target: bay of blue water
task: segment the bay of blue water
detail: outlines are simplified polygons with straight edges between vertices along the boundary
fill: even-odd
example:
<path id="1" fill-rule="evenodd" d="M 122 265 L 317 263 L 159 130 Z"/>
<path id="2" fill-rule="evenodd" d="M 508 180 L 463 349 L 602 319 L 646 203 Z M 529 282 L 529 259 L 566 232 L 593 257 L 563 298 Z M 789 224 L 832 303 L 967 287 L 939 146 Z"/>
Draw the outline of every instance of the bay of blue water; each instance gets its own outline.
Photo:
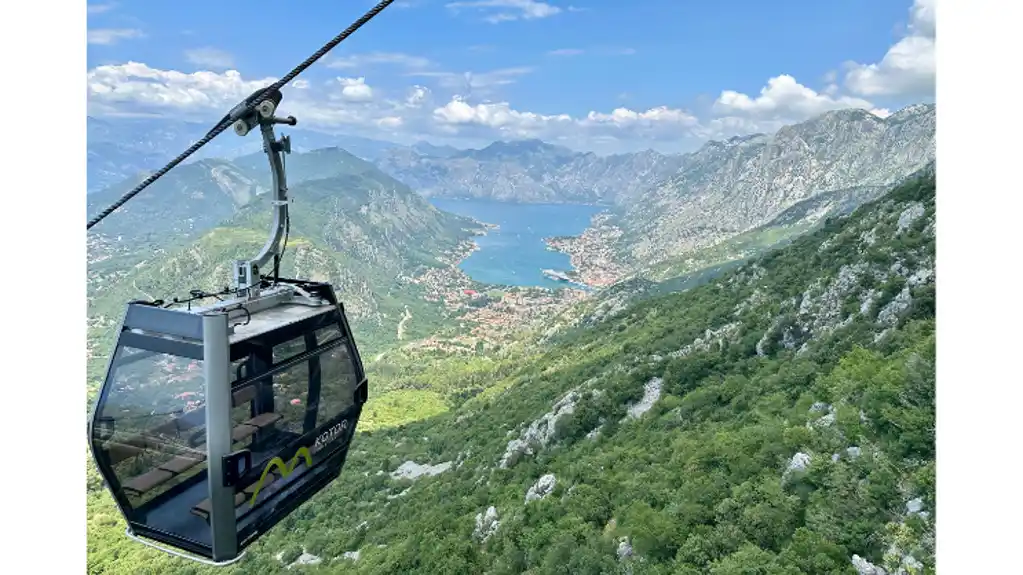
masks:
<path id="1" fill-rule="evenodd" d="M 548 250 L 543 238 L 555 236 L 577 236 L 586 229 L 592 216 L 603 209 L 597 206 L 557 204 L 524 204 L 477 200 L 458 200 L 434 198 L 430 202 L 439 209 L 501 226 L 496 230 L 489 230 L 488 235 L 475 238 L 480 249 L 474 252 L 460 264 L 461 269 L 474 280 L 484 283 L 515 286 L 566 287 L 565 283 L 547 279 L 540 270 L 547 268 L 563 271 L 573 270 L 568 254 Z"/>

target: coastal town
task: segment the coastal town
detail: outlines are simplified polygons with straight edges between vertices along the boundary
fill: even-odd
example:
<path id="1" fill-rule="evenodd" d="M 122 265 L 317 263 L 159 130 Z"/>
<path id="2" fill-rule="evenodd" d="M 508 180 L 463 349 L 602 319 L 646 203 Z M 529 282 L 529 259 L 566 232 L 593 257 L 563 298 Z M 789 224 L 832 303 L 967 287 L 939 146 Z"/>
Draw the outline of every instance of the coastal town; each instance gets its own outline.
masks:
<path id="1" fill-rule="evenodd" d="M 612 247 L 622 235 L 622 230 L 610 223 L 610 214 L 601 213 L 594 216 L 589 227 L 578 237 L 563 236 L 546 239 L 547 248 L 568 254 L 573 270 L 564 274 L 571 280 L 593 287 L 605 287 L 611 285 L 624 278 L 628 270 L 621 264 Z"/>
<path id="2" fill-rule="evenodd" d="M 582 238 L 547 238 L 548 248 L 569 253 L 573 267 L 582 267 L 583 271 L 542 270 L 547 277 L 563 283 L 565 287 L 499 286 L 483 284 L 472 279 L 458 266 L 480 247 L 474 240 L 468 240 L 450 253 L 438 258 L 442 266 L 427 270 L 408 281 L 425 288 L 425 301 L 441 303 L 455 319 L 456 326 L 421 340 L 405 343 L 405 350 L 433 350 L 451 353 L 474 353 L 481 343 L 484 347 L 508 343 L 515 334 L 559 313 L 568 307 L 589 297 L 592 288 L 609 285 L 625 274 L 615 263 L 605 248 L 608 229 L 601 226 L 599 233 L 588 229 Z M 479 223 L 489 229 L 496 229 L 495 225 Z M 604 220 L 594 219 L 599 224 Z M 484 229 L 479 235 L 487 234 Z"/>

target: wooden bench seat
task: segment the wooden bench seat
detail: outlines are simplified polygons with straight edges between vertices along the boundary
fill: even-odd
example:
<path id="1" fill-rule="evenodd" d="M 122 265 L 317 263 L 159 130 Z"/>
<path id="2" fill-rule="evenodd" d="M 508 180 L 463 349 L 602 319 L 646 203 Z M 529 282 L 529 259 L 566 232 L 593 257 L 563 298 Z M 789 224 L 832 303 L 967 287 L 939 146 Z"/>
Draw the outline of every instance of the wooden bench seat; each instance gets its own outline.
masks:
<path id="1" fill-rule="evenodd" d="M 123 484 L 123 488 L 137 495 L 142 495 L 177 475 L 182 474 L 206 460 L 206 454 L 199 450 L 205 448 L 201 444 L 196 450 L 179 455 L 149 471 L 131 479 Z M 271 425 L 281 419 L 282 415 L 278 413 L 264 413 L 236 426 L 232 431 L 232 442 L 242 441 L 252 436 L 258 431 Z M 118 462 L 142 453 L 143 449 L 134 445 L 112 444 L 117 446 L 119 457 Z M 167 446 L 166 442 L 155 438 L 147 438 L 146 443 L 148 447 Z M 169 447 L 180 449 L 175 444 Z"/>
<path id="2" fill-rule="evenodd" d="M 114 442 L 109 442 L 105 446 L 110 463 L 114 465 L 132 457 L 139 455 L 143 451 L 142 447 L 137 446 L 124 443 Z"/>
<path id="3" fill-rule="evenodd" d="M 260 482 L 258 480 L 240 492 L 236 492 L 234 498 L 234 503 L 236 508 L 241 506 L 245 503 L 250 500 Z M 208 521 L 211 513 L 211 500 L 207 498 L 192 508 L 190 512 Z M 270 472 L 264 479 L 261 489 L 265 488 L 275 482 L 279 477 L 276 472 Z"/>
<path id="4" fill-rule="evenodd" d="M 206 459 L 206 454 L 197 453 L 196 454 L 182 455 L 176 457 L 167 462 L 160 465 L 159 468 L 177 474 L 183 473 L 194 466 L 200 463 Z"/>
<path id="5" fill-rule="evenodd" d="M 235 442 L 243 441 L 256 433 L 259 428 L 243 423 L 232 429 L 232 441 Z"/>
<path id="6" fill-rule="evenodd" d="M 132 492 L 137 495 L 141 495 L 174 477 L 175 473 L 162 469 L 156 468 L 133 478 L 121 486 L 127 491 Z"/>
<path id="7" fill-rule="evenodd" d="M 280 413 L 272 412 L 264 413 L 252 418 L 244 423 L 261 429 L 279 421 L 283 417 Z"/>

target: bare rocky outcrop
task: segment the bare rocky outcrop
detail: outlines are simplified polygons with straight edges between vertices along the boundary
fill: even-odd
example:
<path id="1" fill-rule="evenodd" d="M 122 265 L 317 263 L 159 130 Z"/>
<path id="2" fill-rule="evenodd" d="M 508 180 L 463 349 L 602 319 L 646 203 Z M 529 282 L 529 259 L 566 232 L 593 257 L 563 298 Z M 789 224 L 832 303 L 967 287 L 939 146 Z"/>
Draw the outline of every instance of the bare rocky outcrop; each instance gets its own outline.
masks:
<path id="1" fill-rule="evenodd" d="M 810 407 L 810 412 L 815 418 L 807 422 L 806 427 L 811 430 L 829 427 L 833 425 L 836 419 L 836 413 L 835 409 L 832 405 L 821 402 L 817 402 Z"/>
<path id="2" fill-rule="evenodd" d="M 909 307 L 912 301 L 912 297 L 908 285 L 898 293 L 896 297 L 883 308 L 878 314 L 878 322 L 889 325 L 893 325 L 897 323 L 899 315 Z"/>
<path id="3" fill-rule="evenodd" d="M 914 203 L 905 209 L 900 215 L 897 222 L 897 233 L 901 233 L 907 229 L 920 217 L 926 213 L 925 207 L 919 203 Z"/>
<path id="4" fill-rule="evenodd" d="M 546 446 L 553 439 L 557 422 L 562 418 L 574 412 L 575 407 L 581 396 L 577 389 L 569 392 L 554 404 L 551 411 L 546 413 L 532 423 L 523 431 L 519 437 L 508 442 L 506 449 L 498 464 L 502 468 L 507 468 L 514 464 L 521 455 L 533 455 L 536 449 Z"/>
<path id="5" fill-rule="evenodd" d="M 783 482 L 788 481 L 792 475 L 805 471 L 812 461 L 811 455 L 803 452 L 796 452 L 790 460 L 783 474 L 782 479 Z"/>
<path id="6" fill-rule="evenodd" d="M 476 515 L 475 526 L 473 533 L 473 538 L 480 543 L 484 543 L 488 539 L 498 530 L 500 523 L 497 511 L 494 506 L 489 506 L 485 513 L 479 513 Z"/>
<path id="7" fill-rule="evenodd" d="M 660 397 L 662 392 L 663 379 L 656 377 L 648 381 L 644 386 L 644 395 L 638 402 L 628 407 L 627 415 L 623 420 L 638 418 L 651 409 Z"/>
<path id="8" fill-rule="evenodd" d="M 303 548 L 302 554 L 284 568 L 290 570 L 296 566 L 311 565 L 317 565 L 322 562 L 322 558 L 309 553 Z M 276 560 L 283 563 L 285 551 L 280 551 L 275 556 Z"/>
<path id="9" fill-rule="evenodd" d="M 723 345 L 724 342 L 728 340 L 738 332 L 742 324 L 738 322 L 732 322 L 715 329 L 707 329 L 702 337 L 698 337 L 691 343 L 674 352 L 667 354 L 672 358 L 679 358 L 687 356 L 691 353 L 710 350 L 713 344 Z"/>
<path id="10" fill-rule="evenodd" d="M 854 554 L 851 561 L 853 566 L 859 575 L 888 575 L 886 570 L 881 567 L 874 565 L 867 560 L 859 556 Z"/>
<path id="11" fill-rule="evenodd" d="M 390 474 L 393 479 L 410 479 L 414 480 L 424 476 L 435 476 L 448 470 L 452 467 L 453 462 L 445 462 L 434 465 L 425 464 L 421 465 L 411 461 L 406 461 Z"/>
<path id="12" fill-rule="evenodd" d="M 618 545 L 616 551 L 617 557 L 620 562 L 633 556 L 633 548 L 628 537 L 620 537 L 618 540 Z"/>
<path id="13" fill-rule="evenodd" d="M 529 488 L 525 496 L 525 502 L 528 503 L 532 501 L 545 498 L 553 491 L 556 484 L 556 478 L 554 474 L 545 474 L 537 480 L 535 484 Z"/>
<path id="14" fill-rule="evenodd" d="M 318 557 L 318 556 L 303 552 L 293 563 L 288 566 L 288 570 L 296 566 L 307 565 L 317 565 L 322 562 L 322 558 Z"/>

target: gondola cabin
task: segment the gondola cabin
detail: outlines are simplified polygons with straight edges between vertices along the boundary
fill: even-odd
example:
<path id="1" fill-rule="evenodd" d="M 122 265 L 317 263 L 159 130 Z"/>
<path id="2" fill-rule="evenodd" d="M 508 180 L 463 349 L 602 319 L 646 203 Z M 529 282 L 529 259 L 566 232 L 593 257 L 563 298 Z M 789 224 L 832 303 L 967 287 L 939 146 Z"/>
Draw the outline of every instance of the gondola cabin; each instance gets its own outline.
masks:
<path id="1" fill-rule="evenodd" d="M 169 309 L 149 304 L 129 304 L 90 423 L 89 440 L 98 469 L 128 522 L 129 535 L 169 552 L 179 550 L 221 565 L 237 559 L 245 547 L 340 475 L 367 393 L 366 377 L 347 321 L 330 285 L 283 281 L 240 303 L 225 302 L 199 309 Z"/>

